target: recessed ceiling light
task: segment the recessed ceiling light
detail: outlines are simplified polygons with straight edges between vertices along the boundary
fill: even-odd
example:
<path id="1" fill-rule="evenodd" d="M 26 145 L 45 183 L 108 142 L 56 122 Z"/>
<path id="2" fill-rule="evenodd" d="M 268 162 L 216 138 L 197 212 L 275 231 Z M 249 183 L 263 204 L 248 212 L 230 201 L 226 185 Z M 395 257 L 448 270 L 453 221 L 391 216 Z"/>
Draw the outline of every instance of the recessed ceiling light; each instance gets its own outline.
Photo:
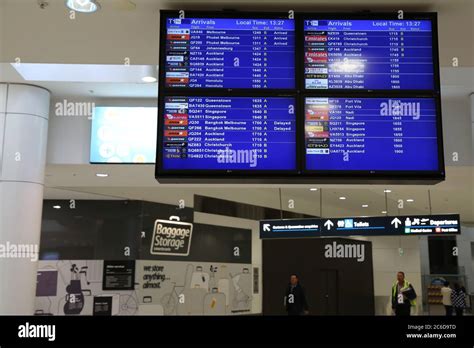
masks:
<path id="1" fill-rule="evenodd" d="M 101 7 L 97 0 L 66 0 L 65 5 L 71 10 L 76 11 L 82 13 L 93 13 L 99 10 Z"/>
<path id="2" fill-rule="evenodd" d="M 61 209 L 61 206 L 59 205 L 54 205 L 53 208 L 56 209 Z"/>
<path id="3" fill-rule="evenodd" d="M 342 196 L 338 198 L 341 200 L 346 200 L 346 197 Z"/>
<path id="4" fill-rule="evenodd" d="M 408 199 L 405 201 L 410 202 L 414 202 L 414 199 Z"/>
<path id="5" fill-rule="evenodd" d="M 153 83 L 157 81 L 157 78 L 156 78 L 152 76 L 144 76 L 146 77 L 142 77 L 142 81 L 146 83 Z"/>
<path id="6" fill-rule="evenodd" d="M 363 204 L 362 206 L 363 208 L 367 208 L 368 206 L 368 204 Z"/>
<path id="7" fill-rule="evenodd" d="M 310 191 L 316 191 L 319 189 L 315 188 L 310 188 Z"/>
<path id="8" fill-rule="evenodd" d="M 388 189 L 384 190 L 384 193 L 391 193 L 392 191 Z"/>
<path id="9" fill-rule="evenodd" d="M 104 173 L 96 173 L 96 176 L 99 177 L 108 177 L 108 174 Z"/>
<path id="10" fill-rule="evenodd" d="M 381 211 L 382 214 L 387 214 L 387 211 Z"/>

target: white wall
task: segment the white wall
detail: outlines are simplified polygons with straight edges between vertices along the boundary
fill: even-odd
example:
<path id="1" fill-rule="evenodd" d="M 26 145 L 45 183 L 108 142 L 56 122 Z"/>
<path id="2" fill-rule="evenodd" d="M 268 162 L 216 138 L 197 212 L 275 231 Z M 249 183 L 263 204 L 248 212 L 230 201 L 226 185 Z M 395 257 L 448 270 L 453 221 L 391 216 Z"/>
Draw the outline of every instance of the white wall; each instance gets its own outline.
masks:
<path id="1" fill-rule="evenodd" d="M 462 271 L 466 276 L 466 283 L 467 289 L 469 293 L 474 293 L 474 256 L 472 252 L 471 246 L 474 245 L 474 226 L 461 226 L 461 234 L 456 237 L 457 244 L 459 253 L 458 260 L 458 265 Z"/>
<path id="2" fill-rule="evenodd" d="M 374 279 L 375 315 L 391 315 L 391 305 L 390 301 L 391 292 L 391 288 L 396 279 L 396 275 L 398 271 L 404 271 L 407 280 L 414 286 L 417 296 L 417 309 L 412 313 L 417 314 L 422 314 L 422 280 L 421 269 L 420 246 L 420 237 L 414 236 L 408 236 L 398 237 L 389 236 L 385 237 L 358 237 L 357 239 L 364 240 L 372 242 L 372 248 Z M 398 248 L 402 248 L 403 253 L 401 256 Z"/>
<path id="3" fill-rule="evenodd" d="M 194 222 L 199 223 L 208 224 L 238 228 L 248 229 L 252 230 L 252 278 L 253 276 L 253 267 L 259 267 L 259 294 L 253 294 L 251 313 L 256 314 L 262 313 L 262 247 L 262 243 L 259 237 L 259 222 L 257 221 L 231 217 L 214 215 L 195 212 L 194 217 Z"/>

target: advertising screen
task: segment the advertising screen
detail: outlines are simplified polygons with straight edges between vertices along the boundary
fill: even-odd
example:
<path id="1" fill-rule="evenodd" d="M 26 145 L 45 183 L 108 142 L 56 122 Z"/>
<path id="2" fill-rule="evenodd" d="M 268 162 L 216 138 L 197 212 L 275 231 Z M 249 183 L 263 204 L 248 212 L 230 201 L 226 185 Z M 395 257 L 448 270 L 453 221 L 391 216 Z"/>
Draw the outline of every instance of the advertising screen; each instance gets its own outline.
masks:
<path id="1" fill-rule="evenodd" d="M 293 170 L 297 168 L 296 158 L 296 129 L 295 98 L 287 97 L 236 97 L 168 96 L 164 99 L 162 127 L 162 165 L 164 170 Z"/>
<path id="2" fill-rule="evenodd" d="M 93 114 L 91 132 L 91 140 L 90 163 L 155 163 L 157 131 L 157 107 L 111 107 L 105 106 L 95 108 Z"/>

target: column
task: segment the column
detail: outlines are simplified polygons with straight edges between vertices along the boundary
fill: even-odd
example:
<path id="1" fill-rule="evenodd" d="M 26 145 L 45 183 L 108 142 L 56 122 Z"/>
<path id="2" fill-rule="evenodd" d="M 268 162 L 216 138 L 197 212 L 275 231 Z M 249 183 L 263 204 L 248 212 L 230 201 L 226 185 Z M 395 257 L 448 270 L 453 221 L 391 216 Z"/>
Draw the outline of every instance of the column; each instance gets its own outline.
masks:
<path id="1" fill-rule="evenodd" d="M 37 262 L 40 238 L 45 165 L 50 96 L 50 92 L 43 88 L 31 85 L 0 83 L 0 315 L 29 315 L 34 314 Z"/>

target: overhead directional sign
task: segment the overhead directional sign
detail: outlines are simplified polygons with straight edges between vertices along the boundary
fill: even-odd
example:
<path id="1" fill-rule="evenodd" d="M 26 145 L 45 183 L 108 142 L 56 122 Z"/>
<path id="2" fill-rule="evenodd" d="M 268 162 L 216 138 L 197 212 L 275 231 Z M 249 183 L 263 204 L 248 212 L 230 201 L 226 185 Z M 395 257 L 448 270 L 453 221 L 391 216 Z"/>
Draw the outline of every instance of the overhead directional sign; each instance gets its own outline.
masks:
<path id="1" fill-rule="evenodd" d="M 260 238 L 264 239 L 269 238 L 293 238 L 337 236 L 369 236 L 412 235 L 435 235 L 460 234 L 460 218 L 458 214 L 450 214 L 448 215 L 389 216 L 371 217 L 349 217 L 327 218 L 265 220 L 260 221 Z"/>
<path id="2" fill-rule="evenodd" d="M 400 231 L 398 234 L 436 234 L 460 234 L 460 217 L 456 214 L 451 214 L 449 215 L 439 215 L 407 216 L 401 216 L 397 218 L 401 221 L 397 223 L 392 220 L 394 222 L 394 226 L 392 226 L 395 230 Z"/>
<path id="3" fill-rule="evenodd" d="M 290 238 L 313 237 L 320 237 L 320 219 L 281 219 L 279 220 L 266 220 L 260 221 L 260 238 Z"/>
<path id="4" fill-rule="evenodd" d="M 387 234 L 386 217 L 345 217 L 343 218 L 337 218 L 323 219 L 324 223 L 321 232 L 321 236 L 341 236 L 362 235 L 366 236 L 375 235 L 383 235 Z"/>

